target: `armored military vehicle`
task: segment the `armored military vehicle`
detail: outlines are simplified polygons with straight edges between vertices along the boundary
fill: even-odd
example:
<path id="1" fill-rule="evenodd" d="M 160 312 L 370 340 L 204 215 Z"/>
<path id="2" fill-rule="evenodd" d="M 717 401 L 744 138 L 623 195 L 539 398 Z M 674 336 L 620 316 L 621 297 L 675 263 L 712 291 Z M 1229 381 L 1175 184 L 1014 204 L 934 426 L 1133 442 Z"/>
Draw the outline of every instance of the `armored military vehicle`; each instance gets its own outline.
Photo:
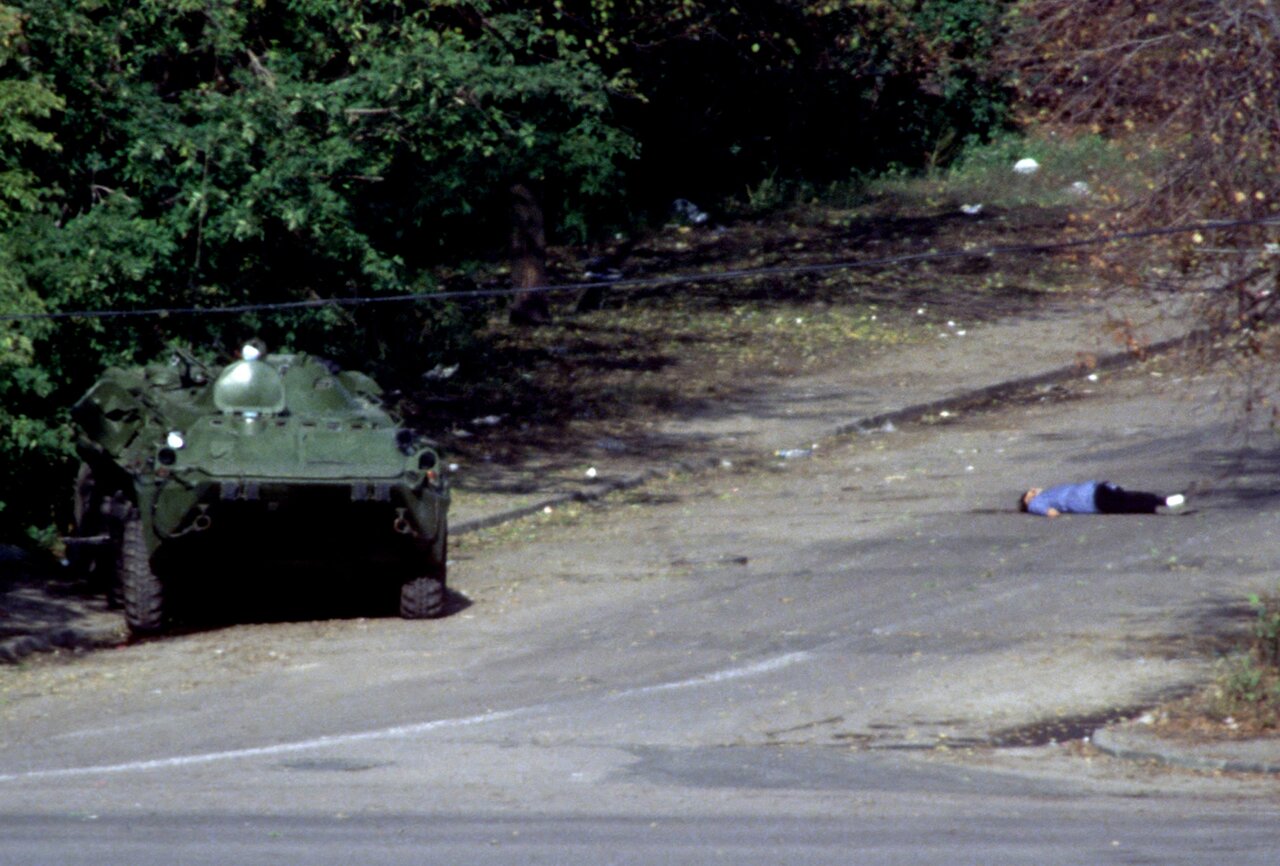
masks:
<path id="1" fill-rule="evenodd" d="M 266 354 L 260 344 L 251 343 L 226 367 L 208 368 L 188 353 L 178 351 L 169 363 L 107 371 L 72 408 L 82 462 L 75 500 L 76 535 L 68 545 L 79 568 L 112 575 L 131 632 L 144 635 L 162 630 L 169 618 L 171 593 L 189 581 L 216 581 L 251 570 L 257 576 L 244 590 L 289 573 L 304 592 L 309 580 L 378 581 L 399 592 L 399 612 L 406 618 L 432 617 L 442 613 L 446 578 L 448 487 L 438 448 L 431 440 L 401 425 L 383 403 L 381 388 L 364 373 L 335 371 L 330 363 L 308 354 Z"/>

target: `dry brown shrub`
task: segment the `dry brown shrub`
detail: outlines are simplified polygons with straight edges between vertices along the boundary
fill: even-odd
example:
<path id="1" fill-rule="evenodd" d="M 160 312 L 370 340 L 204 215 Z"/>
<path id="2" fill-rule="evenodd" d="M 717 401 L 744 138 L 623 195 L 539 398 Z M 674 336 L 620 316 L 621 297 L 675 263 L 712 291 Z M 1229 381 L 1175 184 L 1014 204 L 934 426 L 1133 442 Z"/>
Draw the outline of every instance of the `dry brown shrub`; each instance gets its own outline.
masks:
<path id="1" fill-rule="evenodd" d="M 1020 89 L 1023 117 L 1031 122 L 1093 132 L 1125 143 L 1135 160 L 1156 167 L 1144 196 L 1089 213 L 1081 222 L 1086 228 L 1118 230 L 1209 220 L 1236 223 L 1231 227 L 1173 235 L 1162 243 L 1127 246 L 1120 253 L 1129 269 L 1144 271 L 1147 284 L 1167 291 L 1179 276 L 1178 286 L 1209 295 L 1201 310 L 1207 325 L 1228 334 L 1227 344 L 1270 366 L 1276 353 L 1270 325 L 1280 293 L 1280 224 L 1272 222 L 1280 211 L 1280 0 L 1030 0 L 1016 5 L 1002 61 Z"/>

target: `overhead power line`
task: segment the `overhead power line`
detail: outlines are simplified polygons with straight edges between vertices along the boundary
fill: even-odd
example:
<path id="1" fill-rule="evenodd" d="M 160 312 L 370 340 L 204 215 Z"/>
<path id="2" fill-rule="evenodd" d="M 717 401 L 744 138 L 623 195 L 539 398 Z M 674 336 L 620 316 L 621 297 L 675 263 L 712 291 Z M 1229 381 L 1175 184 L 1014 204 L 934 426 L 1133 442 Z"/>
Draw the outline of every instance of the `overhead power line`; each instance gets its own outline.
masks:
<path id="1" fill-rule="evenodd" d="M 206 316 L 431 301 L 490 298 L 519 295 L 579 292 L 585 289 L 632 290 L 692 283 L 723 282 L 760 277 L 814 274 L 845 270 L 878 269 L 943 260 L 1052 253 L 1077 248 L 1197 232 L 1213 232 L 1242 227 L 1280 223 L 1278 216 L 1225 221 L 1211 221 L 1133 230 L 1070 240 L 980 247 L 958 250 L 933 251 L 868 259 L 749 268 L 642 278 L 586 281 L 525 288 L 506 288 L 442 291 L 386 296 L 359 296 L 209 307 L 168 307 L 114 310 L 87 310 L 16 314 L 0 314 L 0 321 L 130 318 L 202 315 Z"/>

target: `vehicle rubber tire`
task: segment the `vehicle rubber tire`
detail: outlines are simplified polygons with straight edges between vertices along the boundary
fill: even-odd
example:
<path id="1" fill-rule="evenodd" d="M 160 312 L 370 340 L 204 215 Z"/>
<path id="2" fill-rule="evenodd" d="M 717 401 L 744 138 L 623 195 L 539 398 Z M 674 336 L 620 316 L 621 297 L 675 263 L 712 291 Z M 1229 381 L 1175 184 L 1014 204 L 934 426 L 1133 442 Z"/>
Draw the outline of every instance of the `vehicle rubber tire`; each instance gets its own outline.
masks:
<path id="1" fill-rule="evenodd" d="M 447 533 L 440 538 L 432 555 L 428 574 L 407 579 L 401 586 L 400 603 L 400 615 L 406 619 L 438 618 L 444 613 L 448 542 Z"/>
<path id="2" fill-rule="evenodd" d="M 164 622 L 164 589 L 161 580 L 156 576 L 151 567 L 141 519 L 134 514 L 124 520 L 119 550 L 118 569 L 126 623 L 131 633 L 138 636 L 153 635 L 162 629 Z"/>
<path id="3" fill-rule="evenodd" d="M 401 587 L 399 610 L 401 617 L 407 619 L 435 618 L 440 616 L 444 609 L 444 583 L 437 578 L 429 576 L 419 576 L 405 581 Z"/>

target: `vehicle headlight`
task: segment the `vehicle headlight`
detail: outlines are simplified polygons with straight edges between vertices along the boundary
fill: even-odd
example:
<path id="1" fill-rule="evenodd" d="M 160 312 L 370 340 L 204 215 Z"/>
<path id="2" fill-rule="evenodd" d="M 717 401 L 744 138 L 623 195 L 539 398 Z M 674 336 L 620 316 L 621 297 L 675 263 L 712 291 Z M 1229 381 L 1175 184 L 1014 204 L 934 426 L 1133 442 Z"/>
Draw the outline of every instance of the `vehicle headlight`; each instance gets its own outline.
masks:
<path id="1" fill-rule="evenodd" d="M 185 447 L 185 440 L 181 432 L 175 430 L 169 432 L 166 437 L 166 444 L 170 449 L 179 450 Z"/>

